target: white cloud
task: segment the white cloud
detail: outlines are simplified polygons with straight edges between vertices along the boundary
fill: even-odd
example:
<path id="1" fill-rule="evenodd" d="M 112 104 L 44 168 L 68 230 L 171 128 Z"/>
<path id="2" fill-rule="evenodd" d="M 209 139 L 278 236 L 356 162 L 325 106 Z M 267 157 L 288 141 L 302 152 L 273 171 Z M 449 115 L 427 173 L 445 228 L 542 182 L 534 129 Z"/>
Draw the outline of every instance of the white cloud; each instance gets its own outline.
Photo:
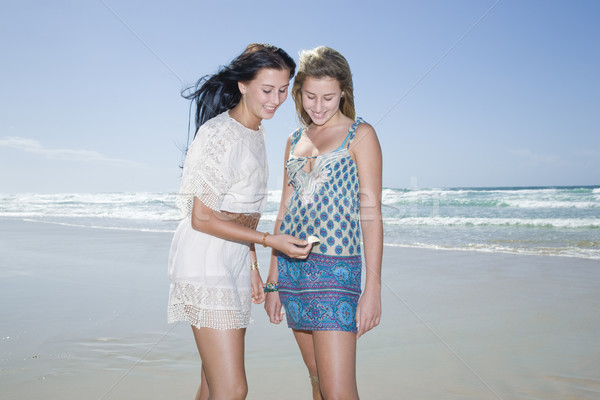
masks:
<path id="1" fill-rule="evenodd" d="M 40 142 L 36 140 L 20 137 L 5 137 L 0 139 L 0 146 L 12 148 L 40 155 L 49 159 L 59 160 L 76 161 L 93 162 L 114 165 L 137 167 L 144 166 L 140 163 L 127 160 L 109 158 L 95 151 L 86 150 L 60 149 L 52 149 L 44 148 Z"/>

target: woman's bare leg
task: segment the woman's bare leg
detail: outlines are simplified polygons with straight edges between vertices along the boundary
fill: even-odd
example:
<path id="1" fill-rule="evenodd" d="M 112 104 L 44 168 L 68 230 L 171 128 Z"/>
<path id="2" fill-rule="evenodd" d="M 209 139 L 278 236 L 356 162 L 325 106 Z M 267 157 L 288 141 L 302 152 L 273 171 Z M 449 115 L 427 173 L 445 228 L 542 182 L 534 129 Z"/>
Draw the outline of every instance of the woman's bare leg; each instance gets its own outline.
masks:
<path id="1" fill-rule="evenodd" d="M 208 384 L 206 378 L 206 376 L 204 372 L 204 368 L 202 366 L 201 373 L 201 383 L 199 387 L 196 395 L 195 400 L 208 400 L 210 395 Z"/>
<path id="2" fill-rule="evenodd" d="M 248 390 L 244 364 L 244 343 L 245 329 L 220 330 L 208 328 L 200 328 L 192 327 L 195 339 L 202 361 L 203 374 L 206 379 L 208 398 L 212 400 L 242 400 L 246 398 Z M 203 386 L 204 380 L 196 396 L 206 396 Z"/>
<path id="3" fill-rule="evenodd" d="M 301 351 L 302 357 L 308 370 L 311 383 L 312 386 L 313 400 L 322 400 L 323 398 L 320 391 L 318 373 L 314 350 L 313 335 L 312 331 L 293 330 L 295 338 Z"/>
<path id="4" fill-rule="evenodd" d="M 313 331 L 314 353 L 318 370 L 320 389 L 324 399 L 331 400 L 343 399 L 346 400 L 359 400 L 356 378 L 356 334 L 351 332 L 335 331 Z"/>

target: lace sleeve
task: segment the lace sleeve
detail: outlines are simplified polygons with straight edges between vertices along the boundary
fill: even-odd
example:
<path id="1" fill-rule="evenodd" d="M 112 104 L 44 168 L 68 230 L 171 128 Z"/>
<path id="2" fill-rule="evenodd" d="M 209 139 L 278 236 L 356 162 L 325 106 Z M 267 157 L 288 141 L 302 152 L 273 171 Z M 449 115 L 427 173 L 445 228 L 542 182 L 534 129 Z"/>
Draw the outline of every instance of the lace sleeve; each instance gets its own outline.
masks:
<path id="1" fill-rule="evenodd" d="M 222 125 L 218 126 L 211 125 L 206 127 L 201 127 L 196 138 L 188 150 L 184 165 L 182 183 L 177 202 L 178 207 L 184 212 L 186 216 L 191 214 L 193 203 L 193 198 L 196 197 L 211 209 L 219 211 L 225 195 L 231 187 L 232 179 L 228 159 L 228 155 L 233 145 L 238 139 L 236 132 Z"/>

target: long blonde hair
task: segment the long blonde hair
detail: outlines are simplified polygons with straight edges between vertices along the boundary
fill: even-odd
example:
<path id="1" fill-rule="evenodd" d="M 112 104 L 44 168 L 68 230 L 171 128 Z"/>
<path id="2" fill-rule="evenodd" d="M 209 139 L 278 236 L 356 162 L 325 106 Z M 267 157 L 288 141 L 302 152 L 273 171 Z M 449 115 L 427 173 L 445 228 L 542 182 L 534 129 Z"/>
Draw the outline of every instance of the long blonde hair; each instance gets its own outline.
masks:
<path id="1" fill-rule="evenodd" d="M 311 124 L 312 120 L 307 112 L 303 109 L 301 89 L 306 78 L 310 77 L 318 79 L 328 77 L 335 79 L 339 82 L 342 93 L 339 108 L 342 113 L 351 119 L 355 119 L 355 113 L 353 91 L 352 75 L 348 62 L 340 53 L 333 49 L 325 46 L 321 46 L 311 50 L 303 50 L 300 55 L 298 70 L 294 82 L 291 93 L 296 107 L 296 112 L 300 122 L 306 126 Z"/>

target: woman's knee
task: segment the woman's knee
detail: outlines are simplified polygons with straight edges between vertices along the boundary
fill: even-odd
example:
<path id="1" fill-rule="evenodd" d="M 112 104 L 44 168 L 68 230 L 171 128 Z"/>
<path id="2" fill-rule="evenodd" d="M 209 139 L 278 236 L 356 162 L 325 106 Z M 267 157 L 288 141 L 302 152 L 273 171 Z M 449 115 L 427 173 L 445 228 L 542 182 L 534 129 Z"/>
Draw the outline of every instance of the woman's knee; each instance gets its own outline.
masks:
<path id="1" fill-rule="evenodd" d="M 248 392 L 248 387 L 246 382 L 241 382 L 236 384 L 232 383 L 228 385 L 224 385 L 223 387 L 216 388 L 210 387 L 210 398 L 213 400 L 242 400 L 246 399 Z"/>
<path id="2" fill-rule="evenodd" d="M 358 394 L 356 386 L 352 387 L 352 385 L 342 385 L 336 382 L 329 382 L 320 380 L 320 389 L 324 400 L 358 400 Z"/>
<path id="3" fill-rule="evenodd" d="M 245 384 L 236 385 L 236 387 L 231 389 L 231 396 L 227 398 L 243 400 L 246 399 L 248 392 L 248 388 L 247 384 L 243 383 Z"/>
<path id="4" fill-rule="evenodd" d="M 321 387 L 322 396 L 324 400 L 358 400 L 359 398 L 357 393 L 352 391 L 346 390 L 335 390 L 331 391 L 325 390 Z"/>
<path id="5" fill-rule="evenodd" d="M 314 359 L 310 360 L 306 360 L 305 358 L 305 364 L 308 370 L 310 376 L 318 376 L 318 371 L 316 362 Z"/>

